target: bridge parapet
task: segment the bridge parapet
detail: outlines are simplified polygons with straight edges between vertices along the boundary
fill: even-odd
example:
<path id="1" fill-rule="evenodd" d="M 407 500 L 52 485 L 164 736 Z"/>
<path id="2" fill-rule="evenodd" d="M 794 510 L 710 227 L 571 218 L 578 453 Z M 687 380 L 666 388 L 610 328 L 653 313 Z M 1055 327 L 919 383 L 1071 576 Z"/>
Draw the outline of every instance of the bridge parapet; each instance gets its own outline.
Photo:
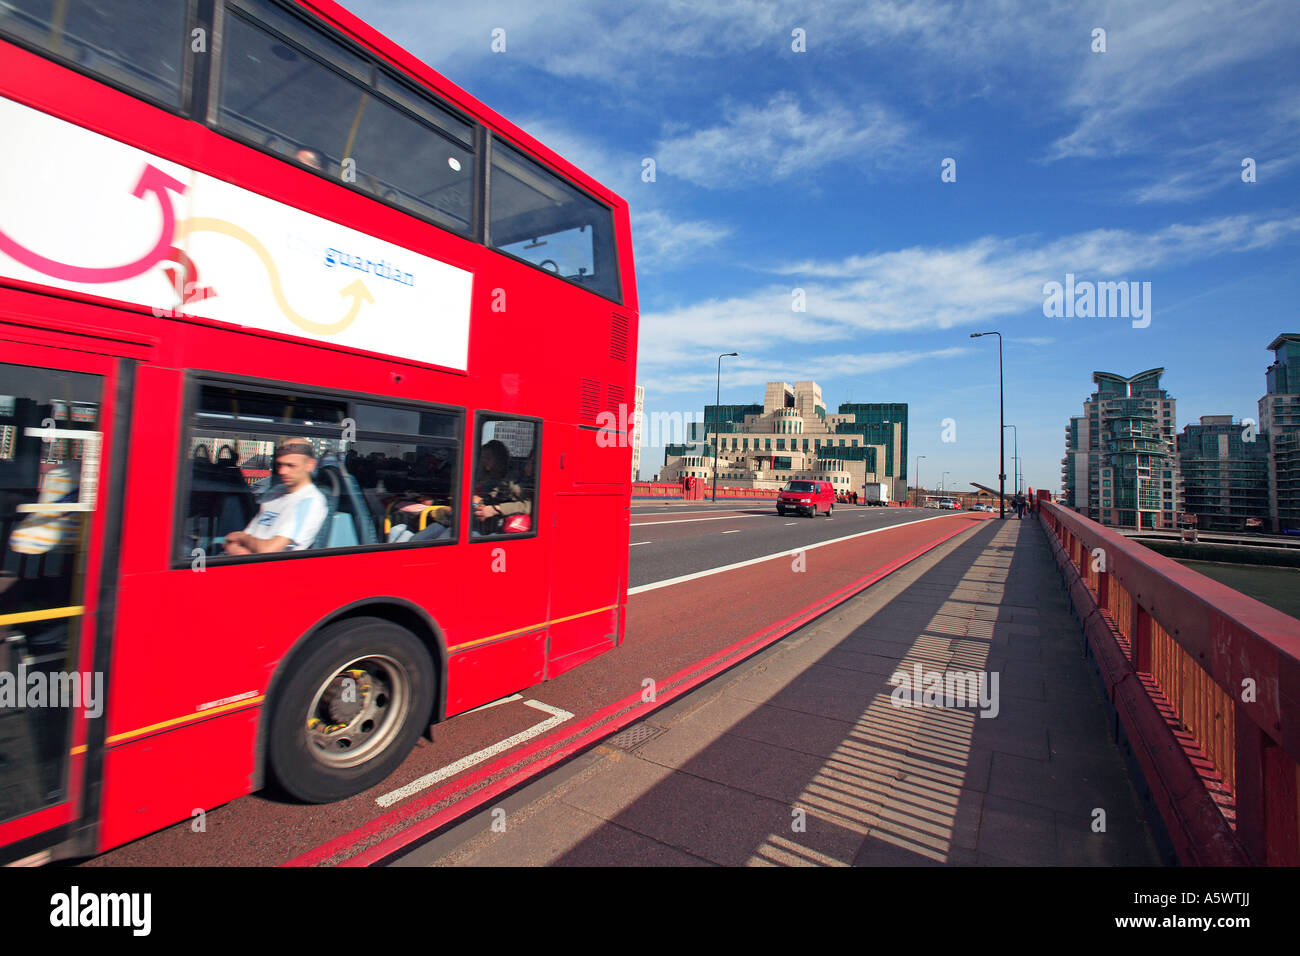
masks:
<path id="1" fill-rule="evenodd" d="M 1192 865 L 1300 865 L 1300 621 L 1195 572 L 1083 516 L 1044 501 L 1039 513 L 1116 713 L 1117 726 L 1147 784 L 1179 861 Z"/>

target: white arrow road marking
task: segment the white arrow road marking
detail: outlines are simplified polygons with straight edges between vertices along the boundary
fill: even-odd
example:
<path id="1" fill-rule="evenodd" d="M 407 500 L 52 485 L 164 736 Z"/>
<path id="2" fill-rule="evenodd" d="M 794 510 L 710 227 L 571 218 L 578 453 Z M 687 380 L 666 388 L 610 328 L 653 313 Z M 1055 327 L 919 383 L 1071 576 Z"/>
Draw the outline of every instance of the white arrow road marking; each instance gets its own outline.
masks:
<path id="1" fill-rule="evenodd" d="M 545 720 L 508 738 L 465 757 L 441 769 L 425 775 L 395 790 L 376 797 L 376 803 L 382 807 L 388 807 L 416 793 L 535 737 L 573 718 L 573 714 L 561 709 L 531 699 L 522 701 L 524 705 L 552 715 Z"/>

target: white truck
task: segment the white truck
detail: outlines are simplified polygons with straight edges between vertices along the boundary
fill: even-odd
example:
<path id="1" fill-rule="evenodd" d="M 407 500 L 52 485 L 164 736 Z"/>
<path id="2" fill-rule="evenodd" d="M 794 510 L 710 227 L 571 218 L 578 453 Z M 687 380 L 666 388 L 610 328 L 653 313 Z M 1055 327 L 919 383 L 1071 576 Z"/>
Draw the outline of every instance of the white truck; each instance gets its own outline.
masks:
<path id="1" fill-rule="evenodd" d="M 873 482 L 864 484 L 863 502 L 868 505 L 877 506 L 887 506 L 890 502 L 890 492 L 888 483 Z"/>

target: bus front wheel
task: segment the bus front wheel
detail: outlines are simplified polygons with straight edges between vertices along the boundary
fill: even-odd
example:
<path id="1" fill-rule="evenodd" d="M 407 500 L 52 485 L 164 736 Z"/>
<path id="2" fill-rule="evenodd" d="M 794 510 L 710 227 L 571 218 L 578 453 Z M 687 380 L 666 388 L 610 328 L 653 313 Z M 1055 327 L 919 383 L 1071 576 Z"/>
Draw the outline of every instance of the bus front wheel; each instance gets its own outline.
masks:
<path id="1" fill-rule="evenodd" d="M 424 644 L 408 630 L 381 618 L 359 617 L 336 622 L 323 629 L 277 695 L 269 729 L 268 766 L 273 782 L 294 798 L 311 803 L 330 803 L 358 794 L 389 776 L 408 754 L 431 717 L 434 691 L 434 668 Z"/>

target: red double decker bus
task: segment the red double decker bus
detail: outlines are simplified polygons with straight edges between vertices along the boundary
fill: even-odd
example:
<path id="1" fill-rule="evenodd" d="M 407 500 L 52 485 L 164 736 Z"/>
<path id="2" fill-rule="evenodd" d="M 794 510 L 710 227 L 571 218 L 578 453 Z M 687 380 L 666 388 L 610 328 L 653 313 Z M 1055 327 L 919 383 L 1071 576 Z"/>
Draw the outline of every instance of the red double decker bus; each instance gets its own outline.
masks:
<path id="1" fill-rule="evenodd" d="M 606 428 L 634 392 L 637 305 L 626 203 L 329 0 L 5 0 L 0 14 L 0 458 L 0 862 L 97 853 L 272 783 L 294 798 L 323 803 L 362 791 L 394 771 L 427 726 L 561 673 L 620 643 L 625 626 L 631 443 Z"/>

